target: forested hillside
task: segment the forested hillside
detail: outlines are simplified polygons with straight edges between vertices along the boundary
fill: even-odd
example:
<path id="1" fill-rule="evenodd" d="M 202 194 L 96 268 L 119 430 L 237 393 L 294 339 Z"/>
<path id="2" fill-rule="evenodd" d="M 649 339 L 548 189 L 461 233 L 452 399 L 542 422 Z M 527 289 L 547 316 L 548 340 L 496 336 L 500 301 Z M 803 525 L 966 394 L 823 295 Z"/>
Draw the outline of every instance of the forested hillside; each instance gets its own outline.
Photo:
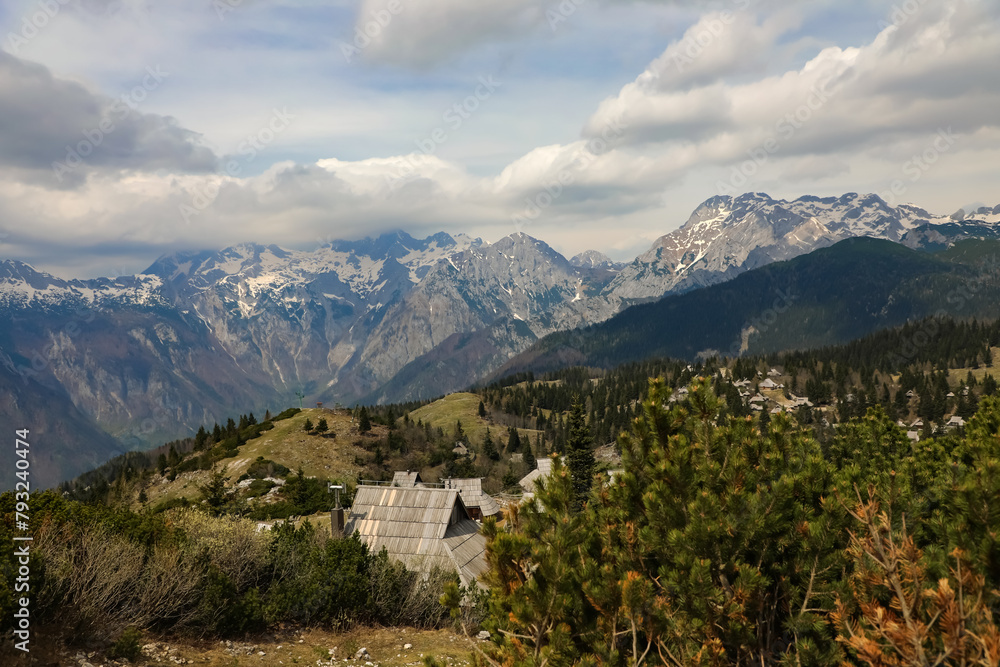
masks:
<path id="1" fill-rule="evenodd" d="M 1000 277 L 996 270 L 1000 244 L 992 241 L 966 241 L 936 255 L 917 252 L 890 242 L 858 237 L 786 262 L 754 270 L 722 284 L 630 308 L 601 324 L 548 336 L 502 367 L 496 377 L 527 371 L 538 373 L 574 365 L 608 368 L 654 356 L 691 360 L 700 358 L 762 354 L 788 350 L 804 350 L 854 340 L 876 331 L 937 314 L 958 318 L 995 318 L 1000 316 Z"/>

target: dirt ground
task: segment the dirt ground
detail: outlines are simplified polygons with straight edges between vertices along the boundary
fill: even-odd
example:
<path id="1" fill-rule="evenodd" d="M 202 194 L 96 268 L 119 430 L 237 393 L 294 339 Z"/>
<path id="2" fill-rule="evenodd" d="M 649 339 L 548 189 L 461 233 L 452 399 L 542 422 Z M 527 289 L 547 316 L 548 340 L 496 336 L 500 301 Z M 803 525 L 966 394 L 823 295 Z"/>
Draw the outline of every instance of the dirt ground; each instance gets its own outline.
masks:
<path id="1" fill-rule="evenodd" d="M 0 650 L 0 662 L 4 665 L 38 665 L 57 667 L 121 667 L 128 665 L 147 667 L 173 667 L 177 665 L 192 665 L 208 667 L 285 667 L 293 665 L 307 665 L 319 667 L 397 667 L 422 665 L 424 656 L 431 655 L 455 667 L 470 665 L 473 641 L 449 630 L 417 630 L 410 628 L 357 628 L 343 633 L 310 628 L 278 631 L 255 637 L 237 640 L 189 640 L 155 636 L 148 633 L 143 636 L 143 657 L 131 663 L 107 659 L 106 647 L 66 648 L 40 630 L 32 640 L 30 654 L 26 655 L 19 651 Z M 367 650 L 367 657 L 355 658 L 362 648 Z"/>

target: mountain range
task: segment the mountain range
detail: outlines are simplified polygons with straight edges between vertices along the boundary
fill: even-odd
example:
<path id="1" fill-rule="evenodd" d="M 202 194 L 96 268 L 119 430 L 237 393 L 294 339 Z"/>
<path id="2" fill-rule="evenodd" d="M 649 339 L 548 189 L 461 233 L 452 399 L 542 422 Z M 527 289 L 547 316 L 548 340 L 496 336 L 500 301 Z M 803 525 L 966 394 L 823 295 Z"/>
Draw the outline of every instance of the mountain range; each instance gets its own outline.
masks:
<path id="1" fill-rule="evenodd" d="M 507 362 L 491 379 L 527 372 L 538 374 L 573 366 L 608 368 L 653 357 L 684 359 L 766 354 L 784 351 L 816 349 L 855 340 L 873 332 L 932 317 L 1000 319 L 1000 240 L 961 240 L 945 251 L 932 254 L 880 239 L 860 237 L 845 240 L 809 254 L 749 271 L 730 281 L 629 308 L 606 321 L 584 328 L 551 334 Z M 928 343 L 934 328 L 928 325 Z"/>
<path id="2" fill-rule="evenodd" d="M 306 251 L 247 243 L 216 251 L 186 252 L 162 256 L 138 276 L 84 280 L 63 280 L 11 259 L 0 263 L 0 308 L 12 324 L 0 333 L 0 379 L 8 399 L 0 410 L 10 421 L 29 419 L 42 436 L 53 439 L 53 455 L 40 472 L 49 483 L 72 475 L 119 450 L 159 444 L 247 406 L 276 407 L 291 404 L 300 393 L 311 401 L 354 403 L 413 400 L 460 389 L 494 373 L 547 336 L 605 322 L 635 305 L 723 283 L 743 274 L 857 237 L 871 237 L 922 250 L 940 250 L 963 238 L 997 238 L 1000 206 L 938 217 L 913 206 L 891 206 L 874 195 L 776 200 L 757 192 L 735 197 L 715 197 L 703 203 L 681 227 L 657 240 L 649 251 L 622 265 L 593 250 L 568 259 L 541 241 L 520 233 L 489 243 L 462 235 L 437 234 L 421 240 L 400 232 L 357 241 L 334 241 Z M 712 347 L 707 339 L 698 345 L 674 346 L 672 354 L 691 356 Z M 696 307 L 693 295 L 672 314 L 683 325 L 683 309 Z M 923 266 L 914 252 L 904 261 Z M 72 452 L 88 452 L 85 463 Z"/>

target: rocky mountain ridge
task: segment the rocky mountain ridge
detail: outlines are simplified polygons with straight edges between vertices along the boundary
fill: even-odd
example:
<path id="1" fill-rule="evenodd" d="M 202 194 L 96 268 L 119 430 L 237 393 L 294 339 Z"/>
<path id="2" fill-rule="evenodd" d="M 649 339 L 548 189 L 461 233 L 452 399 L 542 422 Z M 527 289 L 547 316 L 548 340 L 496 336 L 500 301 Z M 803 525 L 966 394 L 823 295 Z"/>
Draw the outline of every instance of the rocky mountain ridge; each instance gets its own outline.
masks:
<path id="1" fill-rule="evenodd" d="M 0 308 L 14 325 L 0 335 L 0 357 L 24 395 L 56 396 L 98 426 L 129 448 L 159 443 L 240 409 L 288 406 L 300 391 L 310 400 L 328 402 L 395 401 L 429 397 L 460 389 L 487 375 L 547 334 L 603 322 L 630 305 L 722 282 L 751 269 L 813 251 L 853 236 L 870 236 L 920 248 L 941 248 L 965 236 L 996 238 L 1000 206 L 938 217 L 913 206 L 890 206 L 876 196 L 803 197 L 789 203 L 754 192 L 738 197 L 715 197 L 702 204 L 682 227 L 660 238 L 650 250 L 624 266 L 593 250 L 568 259 L 543 242 L 518 232 L 491 244 L 463 235 L 438 234 L 419 240 L 399 231 L 359 241 L 331 241 L 307 251 L 245 243 L 218 251 L 182 252 L 161 257 L 139 276 L 64 281 L 12 260 L 0 262 Z"/>
<path id="2" fill-rule="evenodd" d="M 962 226 L 980 225 L 979 235 L 988 232 L 1000 218 L 1000 208 L 981 208 L 971 213 L 952 216 L 934 215 L 920 208 L 906 204 L 891 206 L 877 195 L 846 194 L 839 198 L 804 196 L 792 201 L 776 200 L 763 193 L 747 193 L 737 197 L 718 196 L 705 201 L 680 228 L 659 238 L 648 251 L 623 268 L 604 293 L 607 298 L 628 301 L 646 300 L 722 282 L 748 270 L 801 255 L 851 237 L 868 237 L 900 242 L 913 247 L 922 247 L 917 230 L 923 228 L 932 230 L 960 222 Z"/>

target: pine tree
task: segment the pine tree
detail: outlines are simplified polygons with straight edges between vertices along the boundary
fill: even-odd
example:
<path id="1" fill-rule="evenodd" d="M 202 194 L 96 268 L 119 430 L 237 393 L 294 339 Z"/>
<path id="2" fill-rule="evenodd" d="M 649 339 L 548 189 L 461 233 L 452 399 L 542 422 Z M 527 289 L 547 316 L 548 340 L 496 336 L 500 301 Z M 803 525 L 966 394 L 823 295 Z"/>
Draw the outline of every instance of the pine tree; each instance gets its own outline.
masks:
<path id="1" fill-rule="evenodd" d="M 303 427 L 304 431 L 309 432 L 313 431 L 314 430 L 314 426 L 310 419 L 307 417 L 304 423 Z"/>
<path id="2" fill-rule="evenodd" d="M 499 527 L 494 516 L 484 520 L 482 531 L 488 540 L 487 559 L 490 567 L 482 578 L 491 588 L 491 608 L 496 622 L 502 630 L 496 643 L 484 645 L 492 664 L 523 666 L 545 664 L 574 665 L 580 656 L 578 640 L 592 627 L 592 617 L 586 617 L 587 606 L 581 592 L 583 587 L 581 555 L 589 530 L 581 515 L 571 515 L 570 510 L 575 494 L 572 479 L 559 461 L 555 461 L 552 475 L 535 497 L 535 501 L 511 508 L 510 519 L 504 528 Z M 453 595 L 453 605 L 459 600 Z"/>
<path id="3" fill-rule="evenodd" d="M 478 408 L 478 416 L 481 418 L 486 418 L 487 414 L 484 402 L 480 400 Z"/>
<path id="4" fill-rule="evenodd" d="M 524 437 L 522 447 L 523 461 L 529 471 L 535 469 L 537 465 L 537 463 L 530 440 L 530 437 Z"/>
<path id="5" fill-rule="evenodd" d="M 595 463 L 594 455 L 592 449 L 592 439 L 590 429 L 585 420 L 583 405 L 577 397 L 572 406 L 567 426 L 568 430 L 567 441 L 567 461 L 575 492 L 575 499 L 573 507 L 578 511 L 582 508 L 592 485 Z"/>
<path id="6" fill-rule="evenodd" d="M 204 449 L 208 441 L 209 436 L 204 426 L 200 426 L 198 432 L 196 433 L 194 446 L 196 450 L 200 450 Z"/>
<path id="7" fill-rule="evenodd" d="M 359 415 L 359 424 L 358 428 L 360 433 L 366 433 L 370 431 L 372 427 L 369 415 L 366 407 L 362 406 Z"/>
<path id="8" fill-rule="evenodd" d="M 491 460 L 496 461 L 500 460 L 500 455 L 491 436 L 490 429 L 487 427 L 483 445 L 483 454 Z"/>
<path id="9" fill-rule="evenodd" d="M 316 431 L 320 433 L 324 433 L 329 430 L 328 424 L 326 418 L 320 418 L 316 426 Z"/>
<path id="10" fill-rule="evenodd" d="M 517 429 L 511 426 L 508 430 L 508 442 L 505 450 L 508 454 L 520 451 L 521 447 L 521 441 Z"/>
<path id="11" fill-rule="evenodd" d="M 749 419 L 720 419 L 721 404 L 706 382 L 695 386 L 685 407 L 664 408 L 672 389 L 659 381 L 652 386 L 631 435 L 621 440 L 624 472 L 579 510 L 574 476 L 557 461 L 534 501 L 518 508 L 502 532 L 491 519 L 484 523 L 490 572 L 486 575 L 495 603 L 492 620 L 502 632 L 502 638 L 488 650 L 491 660 L 517 666 L 538 665 L 542 658 L 552 664 L 642 664 L 649 655 L 667 656 L 670 665 L 788 664 L 837 665 L 845 660 L 825 621 L 844 570 L 847 530 L 843 515 L 827 497 L 831 488 L 830 472 L 818 443 L 802 436 L 785 415 L 775 416 L 767 437 L 760 436 Z M 570 444 L 585 440 L 582 406 L 575 405 L 570 417 Z"/>
<path id="12" fill-rule="evenodd" d="M 225 484 L 229 478 L 225 476 L 226 467 L 213 473 L 206 484 L 199 489 L 202 493 L 205 501 L 214 513 L 219 513 L 226 500 L 226 493 Z"/>

